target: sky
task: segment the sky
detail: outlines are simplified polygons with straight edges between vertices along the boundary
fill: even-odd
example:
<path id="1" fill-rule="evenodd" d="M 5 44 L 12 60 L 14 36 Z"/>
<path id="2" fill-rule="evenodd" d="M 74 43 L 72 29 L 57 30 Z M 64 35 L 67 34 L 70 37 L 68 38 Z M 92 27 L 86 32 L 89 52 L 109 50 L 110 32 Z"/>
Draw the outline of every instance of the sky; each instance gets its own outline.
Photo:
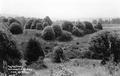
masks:
<path id="1" fill-rule="evenodd" d="M 9 14 L 22 16 L 33 17 L 38 17 L 42 18 L 46 16 L 49 16 L 54 19 L 72 19 L 89 18 L 104 18 L 108 17 L 106 18 L 113 17 L 120 17 L 120 0 L 0 0 L 0 13 L 5 14 Z"/>

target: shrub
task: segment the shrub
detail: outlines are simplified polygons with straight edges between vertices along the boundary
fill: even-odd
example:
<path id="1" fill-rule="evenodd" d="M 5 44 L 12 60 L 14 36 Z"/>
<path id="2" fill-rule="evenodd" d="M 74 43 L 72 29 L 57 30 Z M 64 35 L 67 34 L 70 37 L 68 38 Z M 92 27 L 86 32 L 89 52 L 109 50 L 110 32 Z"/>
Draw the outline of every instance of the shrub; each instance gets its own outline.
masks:
<path id="1" fill-rule="evenodd" d="M 66 21 L 64 23 L 63 21 L 62 28 L 62 29 L 68 31 L 68 32 L 72 32 L 73 26 L 72 22 Z"/>
<path id="2" fill-rule="evenodd" d="M 55 37 L 57 38 L 57 37 L 61 36 L 62 32 L 62 29 L 60 25 L 54 24 L 56 25 L 52 25 L 52 27 L 55 33 Z"/>
<path id="3" fill-rule="evenodd" d="M 55 40 L 55 33 L 52 27 L 51 26 L 47 26 L 47 28 L 46 26 L 42 32 L 42 38 L 45 40 L 49 40 L 47 41 L 51 40 Z"/>
<path id="4" fill-rule="evenodd" d="M 79 29 L 76 27 L 74 27 L 72 31 L 72 34 L 75 36 L 80 37 L 84 35 L 84 31 L 80 29 Z"/>
<path id="5" fill-rule="evenodd" d="M 34 19 L 31 25 L 31 29 L 36 29 L 36 20 Z"/>
<path id="6" fill-rule="evenodd" d="M 56 46 L 55 48 L 54 46 L 53 52 L 52 61 L 58 63 L 63 62 L 61 61 L 65 59 L 64 53 L 63 55 L 63 50 L 60 46 Z"/>
<path id="7" fill-rule="evenodd" d="M 53 22 L 52 21 L 49 16 L 46 16 L 44 19 L 44 21 L 48 23 L 48 25 L 52 25 Z"/>
<path id="8" fill-rule="evenodd" d="M 25 25 L 25 29 L 30 29 L 33 21 L 33 19 L 31 19 L 27 21 Z"/>
<path id="9" fill-rule="evenodd" d="M 85 26 L 85 30 L 86 34 L 92 33 L 96 31 L 94 29 L 92 23 L 86 21 L 84 22 Z"/>
<path id="10" fill-rule="evenodd" d="M 21 25 L 17 23 L 12 23 L 10 26 L 10 32 L 13 34 L 22 34 L 23 33 L 23 29 Z"/>
<path id="11" fill-rule="evenodd" d="M 43 22 L 42 27 L 43 25 L 43 29 L 44 28 L 48 26 L 51 26 L 47 23 L 49 22 Z"/>
<path id="12" fill-rule="evenodd" d="M 85 30 L 85 24 L 81 22 L 77 21 L 79 22 L 76 22 L 75 26 L 80 29 Z"/>
<path id="13" fill-rule="evenodd" d="M 95 29 L 102 30 L 103 28 L 101 23 L 97 23 L 94 27 Z"/>
<path id="14" fill-rule="evenodd" d="M 20 61 L 21 57 L 22 57 L 20 52 L 17 48 L 16 43 L 13 39 L 11 35 L 3 31 L 0 31 L 0 60 L 1 62 L 0 63 L 2 63 L 1 65 L 3 65 L 3 60 L 4 61 L 6 61 L 8 65 L 20 65 Z M 0 67 L 0 68 L 4 68 L 2 67 L 4 66 Z M 2 69 L 1 71 L 3 72 Z"/>
<path id="15" fill-rule="evenodd" d="M 37 23 L 36 25 L 36 29 L 39 30 L 43 30 L 43 28 L 42 23 Z"/>
<path id="16" fill-rule="evenodd" d="M 113 53 L 114 57 L 114 61 L 117 62 L 119 61 L 120 55 L 119 57 L 120 51 L 120 46 L 119 48 L 120 44 L 120 39 L 117 33 L 113 31 L 101 31 L 97 33 L 91 38 L 90 43 L 90 45 L 89 50 L 93 52 L 93 58 L 98 59 L 103 59 L 101 60 L 105 61 L 109 60 L 109 58 Z"/>
<path id="17" fill-rule="evenodd" d="M 56 39 L 58 39 L 58 41 L 64 41 L 62 42 L 71 41 L 73 38 L 71 33 L 67 31 L 63 31 L 62 35 Z"/>
<path id="18" fill-rule="evenodd" d="M 14 18 L 8 18 L 8 25 L 10 25 L 14 22 L 21 24 L 19 21 Z"/>
<path id="19" fill-rule="evenodd" d="M 40 58 L 38 57 L 42 57 L 43 60 L 45 56 L 44 53 L 44 52 L 38 40 L 34 38 L 31 38 L 27 43 L 26 49 L 24 55 L 25 60 L 27 60 L 27 63 L 26 64 L 28 65 L 35 61 L 36 61 Z"/>

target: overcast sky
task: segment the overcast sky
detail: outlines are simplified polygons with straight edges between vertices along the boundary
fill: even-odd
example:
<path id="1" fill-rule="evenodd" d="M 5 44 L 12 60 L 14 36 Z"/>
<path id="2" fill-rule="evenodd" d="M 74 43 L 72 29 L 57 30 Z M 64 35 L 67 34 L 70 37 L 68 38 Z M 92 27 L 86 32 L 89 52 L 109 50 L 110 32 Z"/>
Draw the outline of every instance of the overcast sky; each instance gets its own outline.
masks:
<path id="1" fill-rule="evenodd" d="M 108 17 L 120 17 L 120 0 L 0 0 L 1 1 L 0 4 L 0 12 L 4 14 L 4 13 L 7 14 L 12 14 L 24 16 L 43 17 L 42 18 L 46 16 L 50 16 L 52 18 L 65 19 L 69 19 L 76 18 L 74 19 L 83 18 L 91 18 Z"/>

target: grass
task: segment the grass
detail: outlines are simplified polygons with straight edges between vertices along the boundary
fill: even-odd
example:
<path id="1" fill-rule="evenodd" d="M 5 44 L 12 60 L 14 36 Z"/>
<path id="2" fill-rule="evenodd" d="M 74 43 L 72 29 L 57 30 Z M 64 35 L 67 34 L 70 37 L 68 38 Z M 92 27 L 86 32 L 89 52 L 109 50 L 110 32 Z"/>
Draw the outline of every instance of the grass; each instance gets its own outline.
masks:
<path id="1" fill-rule="evenodd" d="M 45 61 L 45 63 L 48 68 L 46 69 L 38 70 L 32 69 L 34 70 L 30 73 L 26 75 L 22 75 L 25 76 L 57 76 L 55 75 L 59 76 L 63 76 L 62 75 L 63 74 L 67 74 L 65 75 L 64 76 L 120 76 L 120 75 L 119 71 L 112 75 L 109 74 L 109 69 L 106 70 L 105 67 L 104 67 L 99 64 L 100 62 L 100 60 L 84 59 L 71 59 L 69 62 L 57 64 L 56 63 L 52 63 L 50 59 L 49 58 L 45 58 L 44 63 Z M 93 34 L 89 34 L 87 35 L 86 35 L 82 37 L 74 37 L 74 39 L 72 41 L 68 42 L 59 42 L 57 41 L 47 42 L 43 40 L 39 37 L 37 37 L 39 40 L 41 44 L 43 49 L 47 52 L 52 52 L 52 48 L 57 45 L 63 46 L 62 47 L 66 50 L 64 51 L 77 50 L 75 49 L 84 51 L 89 49 L 88 48 L 89 44 L 88 45 L 89 39 L 92 35 Z M 35 34 L 40 32 L 41 31 L 31 30 L 26 30 L 25 29 L 24 34 L 18 35 L 14 35 L 14 36 L 18 43 L 17 43 L 20 50 L 23 51 L 25 50 L 26 42 L 33 36 L 35 36 Z M 104 25 L 104 30 L 117 30 L 118 33 L 120 31 L 118 27 L 120 26 L 118 24 L 114 25 L 116 24 L 109 24 L 111 25 L 104 24 L 103 27 Z M 56 75 L 59 73 L 62 74 L 60 75 Z"/>

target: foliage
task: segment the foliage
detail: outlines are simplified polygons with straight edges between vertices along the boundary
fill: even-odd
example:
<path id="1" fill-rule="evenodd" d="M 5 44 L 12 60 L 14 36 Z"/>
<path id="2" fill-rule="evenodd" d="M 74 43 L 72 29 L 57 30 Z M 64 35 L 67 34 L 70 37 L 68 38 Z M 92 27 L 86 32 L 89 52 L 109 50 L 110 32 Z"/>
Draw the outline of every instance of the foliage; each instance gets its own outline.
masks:
<path id="1" fill-rule="evenodd" d="M 27 60 L 27 65 L 31 64 L 33 62 L 38 60 L 40 56 L 41 57 L 42 57 L 43 60 L 45 56 L 44 53 L 44 52 L 38 40 L 34 38 L 32 38 L 28 41 L 24 55 L 25 60 Z"/>
<path id="2" fill-rule="evenodd" d="M 93 52 L 93 58 L 102 59 L 104 60 L 102 61 L 106 61 L 104 62 L 109 61 L 109 58 L 112 54 L 114 57 L 114 62 L 118 62 L 120 57 L 119 55 L 120 53 L 120 46 L 119 48 L 120 44 L 120 39 L 117 33 L 113 31 L 108 31 L 102 30 L 104 31 L 100 31 L 92 36 L 89 43 L 90 45 L 89 50 Z"/>
<path id="3" fill-rule="evenodd" d="M 64 23 L 63 21 L 62 28 L 64 30 L 70 32 L 72 32 L 73 26 L 72 22 L 66 21 Z"/>
<path id="4" fill-rule="evenodd" d="M 60 46 L 56 46 L 55 48 L 54 46 L 53 52 L 52 61 L 58 63 L 62 62 L 65 58 L 63 51 L 63 50 Z"/>
<path id="5" fill-rule="evenodd" d="M 44 21 L 48 23 L 49 25 L 53 25 L 51 24 L 53 23 L 49 16 L 46 16 L 44 19 Z"/>
<path id="6" fill-rule="evenodd" d="M 102 30 L 103 28 L 101 23 L 97 23 L 94 27 L 95 29 Z"/>
<path id="7" fill-rule="evenodd" d="M 91 23 L 87 21 L 84 22 L 85 26 L 85 30 L 86 34 L 89 34 L 95 32 L 94 28 L 92 24 L 93 23 Z"/>
<path id="8" fill-rule="evenodd" d="M 80 29 L 79 29 L 76 27 L 74 27 L 72 31 L 72 34 L 75 36 L 80 37 L 84 35 L 84 31 Z"/>
<path id="9" fill-rule="evenodd" d="M 19 24 L 15 22 L 11 24 L 10 27 L 10 32 L 13 34 L 22 34 L 23 32 L 23 27 Z"/>
<path id="10" fill-rule="evenodd" d="M 42 25 L 43 29 L 44 28 L 51 25 L 48 24 L 48 22 L 43 22 Z"/>
<path id="11" fill-rule="evenodd" d="M 73 38 L 71 33 L 67 31 L 63 31 L 61 36 L 60 36 L 57 38 L 59 42 L 60 41 L 64 42 L 71 41 Z"/>
<path id="12" fill-rule="evenodd" d="M 33 21 L 33 19 L 29 19 L 26 23 L 25 25 L 25 29 L 30 29 Z"/>
<path id="13" fill-rule="evenodd" d="M 52 27 L 51 26 L 47 26 L 47 28 L 46 26 L 42 32 L 42 38 L 45 40 L 49 40 L 47 41 L 54 40 L 55 40 L 55 33 Z"/>
<path id="14" fill-rule="evenodd" d="M 52 27 L 55 33 L 55 36 L 56 38 L 62 35 L 62 29 L 60 25 L 54 24 L 56 25 L 52 25 Z"/>
<path id="15" fill-rule="evenodd" d="M 16 43 L 13 39 L 12 35 L 10 35 L 10 34 L 3 31 L 0 31 L 0 61 L 1 65 L 3 65 L 3 61 L 6 61 L 8 65 L 21 65 L 20 60 L 22 56 L 20 51 L 18 49 L 16 45 Z"/>
<path id="16" fill-rule="evenodd" d="M 11 17 L 9 18 L 8 19 L 8 25 L 10 25 L 14 22 L 21 24 L 17 19 Z"/>
<path id="17" fill-rule="evenodd" d="M 36 29 L 39 30 L 43 30 L 43 28 L 42 23 L 37 23 L 36 25 Z"/>
<path id="18" fill-rule="evenodd" d="M 81 22 L 77 21 L 79 22 L 76 22 L 75 26 L 80 29 L 85 30 L 85 24 Z"/>

